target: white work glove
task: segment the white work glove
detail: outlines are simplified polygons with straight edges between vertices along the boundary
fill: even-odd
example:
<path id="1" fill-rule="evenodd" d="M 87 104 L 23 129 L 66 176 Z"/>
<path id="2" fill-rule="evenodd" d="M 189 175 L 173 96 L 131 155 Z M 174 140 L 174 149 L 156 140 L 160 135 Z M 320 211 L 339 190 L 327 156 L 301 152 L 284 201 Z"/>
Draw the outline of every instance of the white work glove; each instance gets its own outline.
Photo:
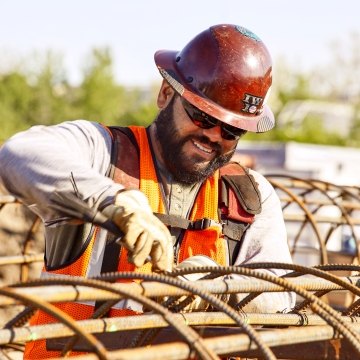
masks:
<path id="1" fill-rule="evenodd" d="M 176 269 L 180 269 L 192 267 L 219 266 L 214 260 L 207 256 L 201 255 L 197 255 L 188 258 L 176 266 Z M 209 303 L 198 296 L 194 296 L 192 302 L 188 303 L 186 306 L 181 309 L 182 312 L 201 311 L 207 310 L 210 306 Z M 178 278 L 187 281 L 195 282 L 205 277 L 208 273 L 199 272 L 201 273 L 194 273 L 183 275 L 179 275 Z M 182 296 L 177 302 L 179 303 L 185 300 L 189 296 Z"/>
<path id="2" fill-rule="evenodd" d="M 173 248 L 172 239 L 169 231 L 165 225 L 153 214 L 145 194 L 138 190 L 126 190 L 117 194 L 115 200 L 116 210 L 111 220 L 117 225 L 124 234 L 120 241 L 123 246 L 129 251 L 129 261 L 135 264 L 135 266 L 139 267 L 149 260 L 149 256 L 155 270 L 166 271 L 171 271 L 173 263 Z"/>

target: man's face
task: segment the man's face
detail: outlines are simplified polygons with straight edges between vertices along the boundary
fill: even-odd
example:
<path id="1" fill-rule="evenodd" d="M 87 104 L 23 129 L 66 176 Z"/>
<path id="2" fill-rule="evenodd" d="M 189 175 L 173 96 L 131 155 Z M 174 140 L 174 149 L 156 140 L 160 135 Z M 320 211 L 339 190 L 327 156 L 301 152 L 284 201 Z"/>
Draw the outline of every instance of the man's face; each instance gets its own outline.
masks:
<path id="1" fill-rule="evenodd" d="M 189 184 L 203 181 L 212 174 L 215 170 L 229 162 L 235 150 L 238 139 L 234 140 L 226 140 L 221 137 L 221 130 L 218 125 L 210 129 L 204 129 L 200 128 L 193 123 L 185 111 L 183 107 L 179 96 L 175 94 L 167 106 L 161 110 L 155 122 L 156 126 L 158 140 L 160 144 L 162 156 L 166 167 L 178 182 Z"/>

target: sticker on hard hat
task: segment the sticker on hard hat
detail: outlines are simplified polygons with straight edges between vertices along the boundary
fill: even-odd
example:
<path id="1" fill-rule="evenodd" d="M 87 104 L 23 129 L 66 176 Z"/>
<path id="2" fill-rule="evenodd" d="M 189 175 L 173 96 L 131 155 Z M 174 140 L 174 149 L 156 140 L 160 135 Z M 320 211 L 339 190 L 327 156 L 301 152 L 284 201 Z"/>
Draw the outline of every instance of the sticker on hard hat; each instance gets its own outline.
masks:
<path id="1" fill-rule="evenodd" d="M 257 107 L 261 106 L 263 98 L 262 97 L 258 97 L 250 94 L 245 93 L 244 96 L 243 100 L 244 106 L 241 110 L 241 111 L 253 114 L 257 112 L 261 112 L 261 107 L 260 109 Z"/>
<path id="2" fill-rule="evenodd" d="M 247 37 L 254 39 L 256 41 L 261 41 L 261 39 L 255 34 L 251 31 L 241 26 L 236 26 L 236 30 L 237 30 L 242 34 Z"/>

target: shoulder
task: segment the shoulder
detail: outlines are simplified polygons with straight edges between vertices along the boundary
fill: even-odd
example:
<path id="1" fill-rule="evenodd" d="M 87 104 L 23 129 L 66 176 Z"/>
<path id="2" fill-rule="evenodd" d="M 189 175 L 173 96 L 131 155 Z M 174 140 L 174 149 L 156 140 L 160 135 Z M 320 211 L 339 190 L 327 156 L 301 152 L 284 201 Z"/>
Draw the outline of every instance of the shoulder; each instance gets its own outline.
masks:
<path id="1" fill-rule="evenodd" d="M 268 196 L 275 191 L 269 181 L 265 177 L 265 176 L 256 171 L 252 169 L 242 165 L 239 162 L 235 161 L 227 164 L 220 169 L 221 176 L 232 175 L 244 175 L 248 174 L 253 179 L 252 182 L 255 182 L 256 186 L 261 194 L 263 198 Z"/>
<path id="2" fill-rule="evenodd" d="M 31 137 L 48 138 L 57 138 L 67 140 L 73 137 L 81 138 L 84 137 L 90 138 L 105 137 L 105 138 L 110 137 L 105 127 L 98 123 L 91 121 L 81 119 L 77 120 L 65 121 L 57 124 L 51 125 L 35 125 L 24 131 L 18 133 L 13 136 L 8 140 L 15 140 L 19 138 L 31 136 Z"/>
<path id="3" fill-rule="evenodd" d="M 106 147 L 104 148 L 111 149 L 112 141 L 111 136 L 106 127 L 99 123 L 86 120 L 80 119 L 78 120 L 66 121 L 53 126 L 48 127 L 43 131 L 46 131 L 54 134 L 54 136 L 60 137 L 64 139 L 64 141 L 72 143 L 75 142 L 79 144 L 79 146 L 94 148 L 94 149 Z"/>
<path id="4" fill-rule="evenodd" d="M 263 202 L 264 202 L 269 198 L 276 195 L 275 191 L 273 187 L 269 181 L 267 180 L 265 176 L 256 171 L 252 169 L 249 169 L 249 174 L 253 176 L 254 179 L 258 186 L 258 189 L 261 195 L 262 201 Z"/>
<path id="5" fill-rule="evenodd" d="M 79 119 L 81 120 L 75 120 L 67 121 L 54 125 L 54 129 L 61 131 L 63 129 L 70 132 L 77 134 L 81 134 L 81 133 L 85 136 L 90 136 L 95 138 L 100 136 L 103 137 L 110 137 L 109 132 L 106 127 L 99 123 L 93 121 L 85 120 Z"/>

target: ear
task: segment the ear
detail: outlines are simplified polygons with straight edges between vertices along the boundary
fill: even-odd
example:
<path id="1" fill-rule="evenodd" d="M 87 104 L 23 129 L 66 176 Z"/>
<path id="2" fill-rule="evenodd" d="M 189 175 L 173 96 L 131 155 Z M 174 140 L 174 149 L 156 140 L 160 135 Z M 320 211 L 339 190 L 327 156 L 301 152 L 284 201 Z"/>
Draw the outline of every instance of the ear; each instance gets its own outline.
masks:
<path id="1" fill-rule="evenodd" d="M 175 91 L 173 89 L 166 80 L 163 80 L 162 83 L 161 87 L 158 94 L 157 103 L 159 109 L 162 109 L 166 107 L 174 95 Z"/>

